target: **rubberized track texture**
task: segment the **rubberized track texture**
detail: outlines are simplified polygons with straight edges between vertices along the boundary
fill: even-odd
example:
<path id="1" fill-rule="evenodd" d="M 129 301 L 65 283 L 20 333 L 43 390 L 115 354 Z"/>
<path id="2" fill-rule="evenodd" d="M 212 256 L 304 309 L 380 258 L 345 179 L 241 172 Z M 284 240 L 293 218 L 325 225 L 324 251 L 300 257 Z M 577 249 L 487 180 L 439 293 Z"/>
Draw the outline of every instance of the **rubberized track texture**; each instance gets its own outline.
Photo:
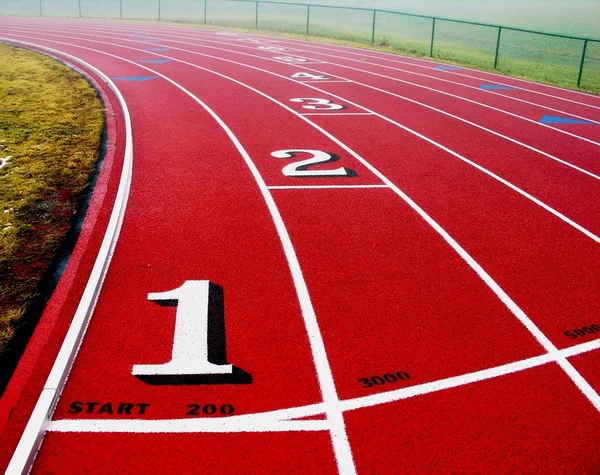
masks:
<path id="1" fill-rule="evenodd" d="M 0 18 L 1 41 L 40 50 L 77 65 L 96 81 L 114 112 L 114 166 L 103 169 L 105 187 L 96 190 L 98 220 L 85 223 L 90 240 L 78 259 L 79 269 L 65 275 L 70 287 L 47 311 L 0 405 L 3 438 L 0 465 L 12 473 L 97 473 L 587 473 L 600 473 L 600 97 L 463 68 L 449 68 L 424 60 L 289 39 L 178 27 L 74 20 Z"/>

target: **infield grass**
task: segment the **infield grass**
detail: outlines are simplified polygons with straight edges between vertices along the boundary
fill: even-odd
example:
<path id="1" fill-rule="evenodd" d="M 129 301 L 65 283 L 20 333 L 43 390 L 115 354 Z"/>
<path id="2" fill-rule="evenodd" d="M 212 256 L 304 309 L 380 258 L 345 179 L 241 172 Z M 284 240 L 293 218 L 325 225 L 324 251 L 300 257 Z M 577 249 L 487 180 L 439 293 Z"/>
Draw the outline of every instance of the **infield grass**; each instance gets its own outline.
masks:
<path id="1" fill-rule="evenodd" d="M 51 262 L 70 224 L 80 197 L 90 178 L 99 151 L 104 120 L 101 102 L 92 86 L 76 72 L 48 57 L 25 50 L 0 44 L 0 157 L 5 165 L 0 170 L 0 354 L 7 349 L 23 314 L 36 293 L 40 279 Z"/>

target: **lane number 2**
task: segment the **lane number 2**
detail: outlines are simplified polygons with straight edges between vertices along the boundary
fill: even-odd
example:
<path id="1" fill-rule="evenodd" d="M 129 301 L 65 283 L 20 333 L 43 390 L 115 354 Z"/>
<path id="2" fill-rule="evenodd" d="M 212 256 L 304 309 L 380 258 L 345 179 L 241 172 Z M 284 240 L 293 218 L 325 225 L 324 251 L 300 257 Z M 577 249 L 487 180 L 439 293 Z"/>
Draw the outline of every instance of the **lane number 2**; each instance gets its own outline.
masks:
<path id="1" fill-rule="evenodd" d="M 299 103 L 308 102 L 308 104 L 301 107 L 311 110 L 339 110 L 346 109 L 346 107 L 332 102 L 330 100 L 319 98 L 294 98 L 289 100 L 292 102 Z"/>
<path id="2" fill-rule="evenodd" d="M 322 151 L 306 149 L 290 149 L 275 151 L 270 154 L 275 158 L 283 159 L 292 158 L 296 158 L 298 154 L 311 154 L 310 158 L 298 161 L 285 166 L 281 171 L 285 176 L 292 177 L 357 177 L 356 171 L 345 167 L 341 167 L 333 170 L 311 170 L 308 168 L 315 165 L 335 162 L 339 160 L 339 156 Z"/>
<path id="3" fill-rule="evenodd" d="M 162 306 L 176 307 L 176 317 L 171 360 L 162 364 L 141 364 L 133 366 L 132 374 L 142 380 L 151 384 L 199 384 L 248 383 L 249 374 L 227 362 L 226 356 L 223 293 L 222 288 L 206 280 L 196 281 L 187 281 L 179 288 L 165 292 L 148 294 L 148 300 L 155 302 Z"/>

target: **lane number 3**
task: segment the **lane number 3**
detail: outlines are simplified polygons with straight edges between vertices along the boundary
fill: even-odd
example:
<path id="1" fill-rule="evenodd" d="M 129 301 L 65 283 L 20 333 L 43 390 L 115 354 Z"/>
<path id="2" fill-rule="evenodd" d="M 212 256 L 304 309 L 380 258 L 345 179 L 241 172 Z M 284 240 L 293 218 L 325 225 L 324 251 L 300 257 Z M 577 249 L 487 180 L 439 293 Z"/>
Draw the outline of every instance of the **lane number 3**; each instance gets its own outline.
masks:
<path id="1" fill-rule="evenodd" d="M 301 106 L 305 109 L 314 110 L 339 110 L 346 109 L 346 107 L 332 102 L 330 100 L 319 98 L 294 98 L 289 100 L 292 102 L 299 103 L 308 102 L 308 104 Z"/>

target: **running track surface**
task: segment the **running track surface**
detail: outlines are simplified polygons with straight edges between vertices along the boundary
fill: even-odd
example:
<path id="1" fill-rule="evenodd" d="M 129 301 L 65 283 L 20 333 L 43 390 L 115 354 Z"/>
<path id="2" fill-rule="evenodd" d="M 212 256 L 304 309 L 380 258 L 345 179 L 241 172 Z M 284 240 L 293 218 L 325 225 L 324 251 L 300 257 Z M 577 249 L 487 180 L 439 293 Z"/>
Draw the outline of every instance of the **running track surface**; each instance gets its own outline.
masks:
<path id="1" fill-rule="evenodd" d="M 83 69 L 102 92 L 107 109 L 111 146 L 76 253 L 0 404 L 1 466 L 15 473 L 26 469 L 44 436 L 32 473 L 380 473 L 487 472 L 600 473 L 600 97 L 422 60 L 288 39 L 177 27 L 107 22 L 1 18 L 1 41 L 23 42 Z M 60 347 L 82 300 L 105 236 L 115 232 L 97 288 L 85 310 L 92 314 L 78 351 L 78 336 L 67 349 Z M 208 376 L 196 366 L 205 364 L 224 374 Z M 122 225 L 109 222 L 122 204 Z M 130 189 L 127 174 L 133 145 L 133 164 Z M 128 142 L 128 110 L 131 116 L 132 144 Z M 88 316 L 75 325 L 85 330 Z"/>

